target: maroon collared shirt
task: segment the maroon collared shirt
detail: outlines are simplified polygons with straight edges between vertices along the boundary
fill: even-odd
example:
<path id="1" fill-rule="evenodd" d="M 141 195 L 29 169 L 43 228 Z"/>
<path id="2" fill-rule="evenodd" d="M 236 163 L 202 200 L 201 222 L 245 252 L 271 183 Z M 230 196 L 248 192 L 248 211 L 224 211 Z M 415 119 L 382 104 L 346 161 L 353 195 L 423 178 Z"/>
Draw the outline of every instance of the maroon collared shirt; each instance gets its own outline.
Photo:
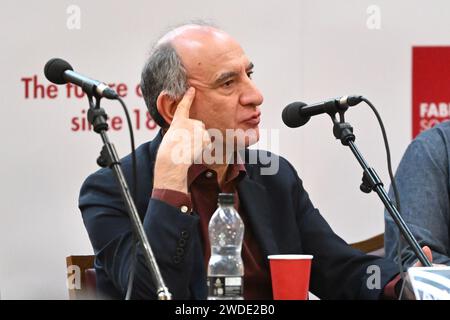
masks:
<path id="1" fill-rule="evenodd" d="M 218 194 L 222 192 L 230 193 L 234 193 L 235 197 L 235 208 L 240 215 L 244 223 L 245 228 L 242 249 L 242 256 L 244 267 L 244 299 L 272 299 L 272 290 L 270 276 L 270 272 L 268 268 L 252 229 L 246 213 L 244 209 L 240 204 L 237 186 L 242 179 L 247 174 L 243 164 L 235 164 L 229 165 L 226 175 L 224 184 L 222 188 L 219 185 L 216 172 L 201 164 L 193 164 L 188 171 L 188 184 L 189 194 L 171 190 L 154 189 L 152 193 L 152 198 L 158 199 L 176 207 L 180 208 L 182 212 L 189 214 L 193 212 L 197 213 L 200 218 L 200 235 L 203 246 L 203 254 L 205 267 L 206 271 L 211 252 L 208 230 L 208 225 L 211 217 L 217 208 Z"/>

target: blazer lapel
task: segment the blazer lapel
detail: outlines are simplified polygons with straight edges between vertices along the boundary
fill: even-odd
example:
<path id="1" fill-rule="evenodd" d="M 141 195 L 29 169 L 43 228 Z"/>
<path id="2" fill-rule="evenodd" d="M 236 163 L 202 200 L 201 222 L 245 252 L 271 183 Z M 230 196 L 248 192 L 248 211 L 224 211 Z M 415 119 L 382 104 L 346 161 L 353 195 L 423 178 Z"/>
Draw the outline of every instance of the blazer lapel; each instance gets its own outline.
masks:
<path id="1" fill-rule="evenodd" d="M 152 177 L 151 181 L 151 189 L 153 189 L 154 168 L 157 153 L 162 140 L 162 129 L 160 129 L 154 139 L 150 142 L 149 147 L 150 168 Z"/>
<path id="2" fill-rule="evenodd" d="M 156 159 L 157 152 L 161 143 L 162 139 L 162 129 L 159 130 L 159 131 L 152 141 L 150 142 L 149 147 L 150 160 L 153 165 Z"/>
<path id="3" fill-rule="evenodd" d="M 268 194 L 264 186 L 254 180 L 247 174 L 239 184 L 238 189 L 239 197 L 241 202 L 244 207 L 256 236 L 260 243 L 263 254 L 267 259 L 267 255 L 278 253 L 278 248 L 275 242 L 272 229 L 273 224 L 272 222 L 271 211 L 267 200 L 268 198 Z"/>

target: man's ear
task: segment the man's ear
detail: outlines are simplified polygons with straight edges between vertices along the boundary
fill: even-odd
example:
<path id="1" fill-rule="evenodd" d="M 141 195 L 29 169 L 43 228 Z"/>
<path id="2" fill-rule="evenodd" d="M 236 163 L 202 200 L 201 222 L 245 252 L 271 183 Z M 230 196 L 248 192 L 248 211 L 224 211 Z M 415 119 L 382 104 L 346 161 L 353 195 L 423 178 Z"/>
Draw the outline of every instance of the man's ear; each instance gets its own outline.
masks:
<path id="1" fill-rule="evenodd" d="M 159 95 L 156 102 L 158 112 L 165 121 L 166 123 L 170 125 L 173 119 L 174 114 L 178 103 L 178 101 L 169 96 L 166 91 L 162 91 Z"/>

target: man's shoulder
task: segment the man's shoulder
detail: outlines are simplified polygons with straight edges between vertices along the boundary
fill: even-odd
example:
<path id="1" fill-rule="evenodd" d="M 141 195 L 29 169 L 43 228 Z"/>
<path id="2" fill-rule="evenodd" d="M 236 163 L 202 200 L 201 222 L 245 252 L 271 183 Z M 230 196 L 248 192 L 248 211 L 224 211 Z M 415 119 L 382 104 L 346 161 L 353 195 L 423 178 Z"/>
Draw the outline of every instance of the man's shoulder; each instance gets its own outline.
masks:
<path id="1" fill-rule="evenodd" d="M 147 142 L 142 144 L 135 149 L 137 169 L 138 168 L 149 165 L 150 161 L 150 156 L 151 156 L 149 151 L 152 141 Z M 123 172 L 126 173 L 132 169 L 132 155 L 131 153 L 120 159 L 120 164 Z M 94 177 L 113 176 L 113 172 L 109 167 L 99 169 L 90 175 L 89 175 L 87 179 Z"/>
<path id="2" fill-rule="evenodd" d="M 450 121 L 445 121 L 431 128 L 420 133 L 410 144 L 407 149 L 406 153 L 410 155 L 420 155 L 424 153 L 429 154 L 432 158 L 439 159 L 446 159 L 450 150 Z"/>
<path id="3" fill-rule="evenodd" d="M 450 143 L 450 120 L 449 120 L 438 124 L 433 127 L 421 132 L 414 140 L 414 142 L 432 143 L 432 144 L 443 141 L 446 143 Z"/>
<path id="4" fill-rule="evenodd" d="M 118 183 L 113 171 L 109 168 L 101 168 L 88 176 L 82 184 L 80 192 L 80 204 L 93 197 L 108 197 L 115 196 L 120 197 L 120 190 L 116 187 Z M 157 146 L 155 147 L 156 138 L 153 140 L 142 144 L 135 150 L 136 158 L 137 180 L 141 193 L 143 186 L 146 186 L 145 181 L 152 181 L 152 179 L 154 160 L 156 156 Z M 132 163 L 132 156 L 131 153 L 120 159 L 121 168 L 129 187 L 131 187 L 133 174 Z"/>

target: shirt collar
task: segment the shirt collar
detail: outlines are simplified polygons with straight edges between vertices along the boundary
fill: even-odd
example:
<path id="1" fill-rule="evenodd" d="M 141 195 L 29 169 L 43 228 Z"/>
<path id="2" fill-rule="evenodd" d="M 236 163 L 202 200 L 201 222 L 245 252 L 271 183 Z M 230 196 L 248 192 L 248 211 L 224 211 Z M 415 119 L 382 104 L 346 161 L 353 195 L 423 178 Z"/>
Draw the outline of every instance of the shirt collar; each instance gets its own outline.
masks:
<path id="1" fill-rule="evenodd" d="M 247 173 L 244 165 L 239 154 L 236 152 L 233 163 L 229 163 L 226 174 L 225 184 L 230 184 L 228 183 L 234 182 L 238 183 Z M 190 186 L 200 175 L 205 174 L 209 171 L 215 174 L 215 171 L 209 168 L 204 164 L 192 164 L 188 170 L 188 186 Z"/>

